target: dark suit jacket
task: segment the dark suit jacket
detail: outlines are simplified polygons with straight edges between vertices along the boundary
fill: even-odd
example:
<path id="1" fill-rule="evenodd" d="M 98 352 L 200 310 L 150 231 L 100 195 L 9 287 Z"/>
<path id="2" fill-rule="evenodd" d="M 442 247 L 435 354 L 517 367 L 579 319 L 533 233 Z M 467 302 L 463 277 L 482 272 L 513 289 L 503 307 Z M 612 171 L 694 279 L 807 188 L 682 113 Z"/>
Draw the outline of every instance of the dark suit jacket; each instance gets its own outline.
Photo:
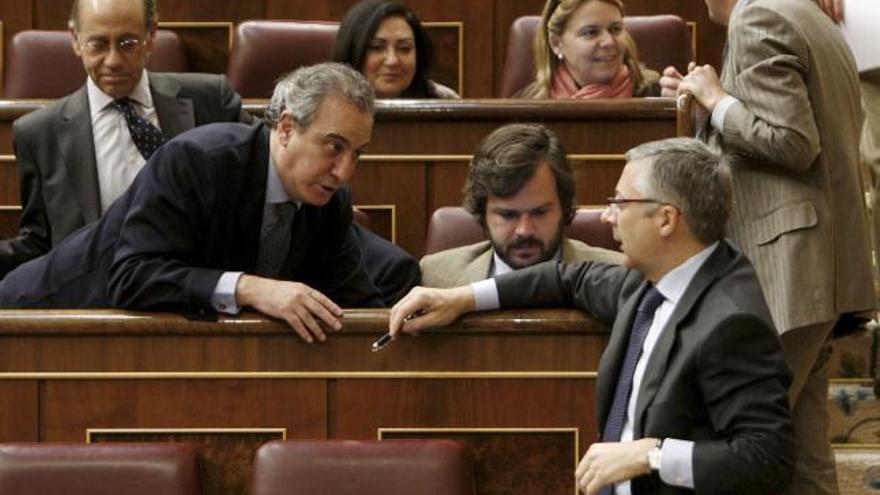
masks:
<path id="1" fill-rule="evenodd" d="M 414 287 L 420 284 L 421 272 L 418 261 L 400 247 L 356 223 L 352 223 L 352 230 L 360 248 L 366 271 L 385 305 L 390 307 L 409 292 Z"/>
<path id="2" fill-rule="evenodd" d="M 255 271 L 269 162 L 269 131 L 263 124 L 253 125 L 226 123 L 201 126 L 181 135 L 158 149 L 124 195 L 96 222 L 77 231 L 44 256 L 23 264 L 0 281 L 0 307 L 113 307 L 150 310 L 199 310 L 209 308 L 214 287 L 223 271 Z M 322 292 L 339 304 L 350 307 L 382 306 L 363 269 L 359 250 L 351 230 L 351 205 L 348 190 L 343 188 L 323 207 L 304 204 L 296 215 L 291 252 L 279 278 L 303 282 Z"/>
<path id="3" fill-rule="evenodd" d="M 18 237 L 0 241 L 0 276 L 27 260 L 43 254 L 77 229 L 97 219 L 101 213 L 100 198 L 87 89 L 85 84 L 81 89 L 45 108 L 19 118 L 13 125 L 13 137 L 20 177 L 21 199 L 23 207 Z M 162 132 L 169 139 L 190 128 L 212 122 L 250 120 L 249 115 L 241 112 L 241 100 L 222 76 L 202 74 L 149 73 L 150 88 Z"/>
<path id="4" fill-rule="evenodd" d="M 767 494 L 781 491 L 791 477 L 794 459 L 793 439 L 786 393 L 790 378 L 776 332 L 754 271 L 745 257 L 729 244 L 723 241 L 699 270 L 682 297 L 650 356 L 638 394 L 634 423 L 634 438 L 672 438 L 694 441 L 693 464 L 696 493 Z M 637 305 L 648 284 L 640 273 L 618 266 L 590 263 L 570 265 L 547 263 L 496 278 L 502 307 L 573 305 L 583 308 L 604 322 L 613 323 L 611 337 L 600 363 L 597 385 L 600 432 L 604 428 Z M 692 493 L 663 483 L 656 473 L 631 480 L 634 495 Z"/>

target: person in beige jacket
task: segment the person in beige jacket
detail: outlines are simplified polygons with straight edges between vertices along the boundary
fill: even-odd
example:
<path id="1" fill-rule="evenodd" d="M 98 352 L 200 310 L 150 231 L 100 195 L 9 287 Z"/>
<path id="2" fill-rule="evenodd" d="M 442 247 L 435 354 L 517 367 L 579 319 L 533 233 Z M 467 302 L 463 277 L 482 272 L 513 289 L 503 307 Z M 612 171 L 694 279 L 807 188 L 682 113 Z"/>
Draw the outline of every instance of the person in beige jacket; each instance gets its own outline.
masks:
<path id="1" fill-rule="evenodd" d="M 868 227 L 863 186 L 858 166 L 859 138 L 862 124 L 857 71 L 850 51 L 833 23 L 812 0 L 705 0 L 712 20 L 728 27 L 726 57 L 720 79 L 711 66 L 693 66 L 687 77 L 667 68 L 661 81 L 666 96 L 689 91 L 709 114 L 705 137 L 728 156 L 734 181 L 734 207 L 728 232 L 755 266 L 794 377 L 790 395 L 798 454 L 795 478 L 787 494 L 838 494 L 833 458 L 828 437 L 828 363 L 832 330 L 841 317 L 874 310 Z"/>
<path id="2" fill-rule="evenodd" d="M 552 259 L 559 259 L 568 262 L 586 260 L 620 264 L 623 256 L 618 252 L 592 246 L 563 236 L 563 228 L 573 220 L 576 208 L 574 204 L 575 182 L 563 148 L 557 137 L 545 126 L 534 124 L 512 124 L 497 129 L 479 144 L 471 163 L 465 187 L 465 207 L 478 219 L 490 239 L 470 245 L 451 249 L 425 256 L 421 261 L 422 285 L 429 287 L 452 287 L 480 280 Z"/>

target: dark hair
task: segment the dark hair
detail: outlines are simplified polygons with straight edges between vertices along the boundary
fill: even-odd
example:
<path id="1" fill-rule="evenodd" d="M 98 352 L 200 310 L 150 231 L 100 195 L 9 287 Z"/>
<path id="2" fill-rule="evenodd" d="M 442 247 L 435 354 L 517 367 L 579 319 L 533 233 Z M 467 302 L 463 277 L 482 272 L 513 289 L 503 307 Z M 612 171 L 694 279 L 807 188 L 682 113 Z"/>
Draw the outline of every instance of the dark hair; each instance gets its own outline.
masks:
<path id="1" fill-rule="evenodd" d="M 145 29 L 148 32 L 156 28 L 158 21 L 157 17 L 156 0 L 143 0 L 143 10 L 145 17 Z M 68 20 L 68 27 L 75 32 L 79 32 L 79 8 L 80 0 L 74 0 L 71 9 Z"/>
<path id="2" fill-rule="evenodd" d="M 342 20 L 334 45 L 333 61 L 348 64 L 361 72 L 368 48 L 382 21 L 390 17 L 399 17 L 405 20 L 413 32 L 416 52 L 416 65 L 414 77 L 409 87 L 402 92 L 400 98 L 432 98 L 437 97 L 429 78 L 433 50 L 430 41 L 417 16 L 407 7 L 399 2 L 387 0 L 362 0 L 349 9 Z"/>
<path id="3" fill-rule="evenodd" d="M 731 209 L 732 195 L 732 181 L 729 166 L 723 162 L 721 156 L 699 140 L 691 138 L 672 138 L 643 144 L 626 152 L 627 161 L 650 159 L 648 173 L 641 176 L 640 192 L 646 196 L 675 205 L 681 211 L 693 236 L 702 243 L 708 245 L 723 238 Z"/>
<path id="4" fill-rule="evenodd" d="M 467 179 L 463 189 L 464 197 L 464 207 L 477 218 L 485 229 L 486 204 L 489 194 L 503 198 L 514 196 L 534 175 L 538 167 L 543 163 L 547 163 L 553 172 L 561 208 L 563 222 L 567 225 L 573 220 L 576 210 L 574 203 L 575 183 L 572 171 L 562 144 L 554 133 L 541 124 L 509 124 L 494 131 L 479 144 L 470 165 Z"/>

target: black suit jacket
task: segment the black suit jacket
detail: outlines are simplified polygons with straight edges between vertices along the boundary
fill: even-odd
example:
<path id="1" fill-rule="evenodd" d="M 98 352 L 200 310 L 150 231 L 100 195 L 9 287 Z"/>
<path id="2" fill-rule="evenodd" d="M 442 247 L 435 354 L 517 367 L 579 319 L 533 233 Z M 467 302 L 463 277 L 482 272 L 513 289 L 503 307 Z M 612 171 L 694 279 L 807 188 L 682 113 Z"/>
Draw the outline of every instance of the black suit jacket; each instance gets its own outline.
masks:
<path id="1" fill-rule="evenodd" d="M 18 237 L 0 241 L 0 276 L 25 261 L 45 253 L 77 229 L 97 219 L 101 213 L 100 198 L 87 89 L 85 85 L 80 89 L 45 108 L 28 114 L 16 120 L 13 126 L 13 138 L 19 171 L 22 211 Z M 162 132 L 169 139 L 193 127 L 211 122 L 250 120 L 250 116 L 241 110 L 241 100 L 222 76 L 203 74 L 149 73 L 150 88 Z"/>
<path id="2" fill-rule="evenodd" d="M 692 461 L 696 493 L 767 494 L 781 492 L 790 479 L 794 460 L 793 440 L 786 391 L 790 377 L 776 332 L 754 270 L 745 257 L 725 241 L 720 243 L 691 281 L 652 351 L 637 398 L 634 420 L 634 438 L 655 437 L 695 441 Z M 617 266 L 589 263 L 571 265 L 547 263 L 496 278 L 501 303 L 505 308 L 532 305 L 579 306 L 613 327 L 609 343 L 601 359 L 597 383 L 600 432 L 604 428 L 638 302 L 648 285 L 640 273 Z M 656 473 L 631 480 L 634 495 L 691 493 L 663 483 Z"/>
<path id="3" fill-rule="evenodd" d="M 130 187 L 98 221 L 75 232 L 46 255 L 21 265 L 0 281 L 0 307 L 113 307 L 149 310 L 186 311 L 208 309 L 214 288 L 223 271 L 253 272 L 256 265 L 269 162 L 269 132 L 266 126 L 225 123 L 198 127 L 173 139 L 156 151 Z M 381 300 L 364 272 L 359 250 L 350 227 L 352 215 L 348 189 L 340 189 L 325 206 L 303 205 L 296 215 L 291 250 L 280 278 L 303 282 L 321 291 L 340 305 L 351 307 L 381 306 Z"/>

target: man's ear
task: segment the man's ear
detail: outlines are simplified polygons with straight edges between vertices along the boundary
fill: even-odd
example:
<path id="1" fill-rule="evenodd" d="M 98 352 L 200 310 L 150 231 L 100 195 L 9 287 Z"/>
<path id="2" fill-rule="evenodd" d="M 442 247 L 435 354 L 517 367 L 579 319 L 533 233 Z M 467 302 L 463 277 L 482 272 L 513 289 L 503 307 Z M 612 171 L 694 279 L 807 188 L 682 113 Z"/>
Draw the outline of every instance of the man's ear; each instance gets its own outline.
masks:
<path id="1" fill-rule="evenodd" d="M 147 31 L 145 40 L 145 48 L 148 55 L 152 52 L 154 45 L 156 34 L 157 25 L 154 23 Z"/>
<path id="2" fill-rule="evenodd" d="M 82 51 L 77 41 L 77 33 L 72 27 L 68 29 L 71 36 L 71 46 L 73 50 L 77 57 L 82 57 Z"/>
<path id="3" fill-rule="evenodd" d="M 289 111 L 285 109 L 280 116 L 277 124 L 277 128 L 282 145 L 286 145 L 293 133 L 299 131 L 299 125 Z"/>
<path id="4" fill-rule="evenodd" d="M 676 230 L 681 229 L 683 218 L 680 211 L 672 205 L 661 205 L 657 219 L 658 227 L 661 236 L 668 237 L 673 234 Z"/>

